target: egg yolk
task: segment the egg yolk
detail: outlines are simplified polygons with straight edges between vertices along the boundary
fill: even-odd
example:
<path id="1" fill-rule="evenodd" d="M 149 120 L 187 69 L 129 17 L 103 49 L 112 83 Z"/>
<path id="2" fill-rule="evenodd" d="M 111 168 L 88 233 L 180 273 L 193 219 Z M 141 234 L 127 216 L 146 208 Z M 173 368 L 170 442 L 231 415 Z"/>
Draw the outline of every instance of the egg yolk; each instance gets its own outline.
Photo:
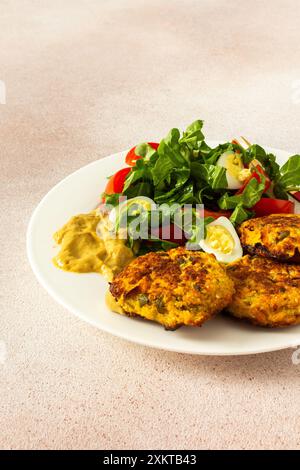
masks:
<path id="1" fill-rule="evenodd" d="M 229 254 L 233 252 L 234 246 L 234 240 L 232 236 L 228 230 L 224 227 L 220 225 L 207 226 L 207 232 L 206 243 L 212 247 L 215 250 L 225 254 Z"/>
<path id="2" fill-rule="evenodd" d="M 241 170 L 238 176 L 239 181 L 241 182 L 245 182 L 251 175 L 251 170 L 246 168 L 242 170 Z"/>
<path id="3" fill-rule="evenodd" d="M 229 174 L 236 178 L 239 178 L 240 173 L 244 168 L 241 156 L 235 153 L 233 153 L 227 157 L 226 167 Z"/>

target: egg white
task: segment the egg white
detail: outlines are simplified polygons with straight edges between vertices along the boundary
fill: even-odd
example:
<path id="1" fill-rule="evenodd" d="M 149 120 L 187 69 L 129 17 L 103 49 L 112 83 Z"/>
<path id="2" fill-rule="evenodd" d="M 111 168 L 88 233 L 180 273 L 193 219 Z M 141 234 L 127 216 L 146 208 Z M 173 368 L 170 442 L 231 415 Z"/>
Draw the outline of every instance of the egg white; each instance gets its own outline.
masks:
<path id="1" fill-rule="evenodd" d="M 243 251 L 241 245 L 240 240 L 235 229 L 233 225 L 227 217 L 222 216 L 207 225 L 207 227 L 212 226 L 222 226 L 229 232 L 233 239 L 234 243 L 234 247 L 231 253 L 222 253 L 221 251 L 217 250 L 212 247 L 207 243 L 206 239 L 201 240 L 199 244 L 202 250 L 210 254 L 214 254 L 217 260 L 224 263 L 229 263 L 239 259 L 243 256 Z"/>
<path id="2" fill-rule="evenodd" d="M 226 170 L 226 176 L 228 185 L 228 189 L 237 189 L 241 188 L 243 184 L 230 170 L 231 165 L 230 164 L 230 159 L 234 153 L 235 152 L 229 151 L 227 151 L 222 154 L 219 158 L 216 164 L 219 166 L 224 167 Z"/>

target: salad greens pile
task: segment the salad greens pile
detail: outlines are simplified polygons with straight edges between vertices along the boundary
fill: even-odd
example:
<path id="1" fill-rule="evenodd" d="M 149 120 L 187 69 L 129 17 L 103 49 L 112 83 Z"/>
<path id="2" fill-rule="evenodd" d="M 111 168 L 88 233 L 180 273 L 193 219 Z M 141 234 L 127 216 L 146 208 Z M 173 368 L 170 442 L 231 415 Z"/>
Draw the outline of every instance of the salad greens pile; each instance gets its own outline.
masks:
<path id="1" fill-rule="evenodd" d="M 267 198 L 288 199 L 290 191 L 300 190 L 300 155 L 293 155 L 281 168 L 276 162 L 276 157 L 272 154 L 267 152 L 259 145 L 251 145 L 246 149 L 237 142 L 228 142 L 212 148 L 205 142 L 202 130 L 203 121 L 197 119 L 181 134 L 178 129 L 171 129 L 167 136 L 161 140 L 157 150 L 146 143 L 141 144 L 136 147 L 135 154 L 143 158 L 138 159 L 127 176 L 122 193 L 109 195 L 104 194 L 106 202 L 117 206 L 120 195 L 130 198 L 145 196 L 153 199 L 155 203 L 171 205 L 175 203 L 182 205 L 187 204 L 204 204 L 205 208 L 212 211 L 227 210 L 231 211 L 230 221 L 236 226 L 254 215 L 253 207 L 262 197 Z M 226 169 L 216 164 L 221 155 L 229 151 L 236 152 L 241 155 L 243 163 L 248 167 L 251 162 L 255 160 L 261 163 L 265 173 L 261 175 L 259 179 L 251 178 L 244 187 L 242 192 L 228 189 L 228 184 L 226 176 Z M 266 176 L 271 182 L 267 190 L 265 183 Z"/>

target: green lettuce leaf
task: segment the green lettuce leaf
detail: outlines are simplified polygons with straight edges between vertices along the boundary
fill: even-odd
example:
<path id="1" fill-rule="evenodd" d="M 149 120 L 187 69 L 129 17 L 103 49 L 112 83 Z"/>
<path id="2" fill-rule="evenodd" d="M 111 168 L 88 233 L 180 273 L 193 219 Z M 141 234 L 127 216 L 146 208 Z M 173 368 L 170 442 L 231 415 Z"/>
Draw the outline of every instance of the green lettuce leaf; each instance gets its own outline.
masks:
<path id="1" fill-rule="evenodd" d="M 244 208 L 242 204 L 238 204 L 235 208 L 233 212 L 230 217 L 230 220 L 234 226 L 239 225 L 246 220 L 247 220 L 253 216 L 254 215 L 253 212 L 246 209 Z"/>
<path id="2" fill-rule="evenodd" d="M 202 134 L 203 121 L 201 120 L 197 120 L 192 123 L 192 124 L 188 126 L 181 139 L 180 138 L 180 143 L 186 143 L 189 148 L 193 150 L 199 148 L 202 141 L 203 141 L 204 137 L 203 132 Z"/>
<path id="3" fill-rule="evenodd" d="M 277 185 L 278 184 L 287 191 L 291 191 L 300 189 L 300 155 L 297 154 L 290 157 L 288 161 L 280 168 L 280 176 L 277 181 Z"/>
<path id="4" fill-rule="evenodd" d="M 222 167 L 214 165 L 208 164 L 204 164 L 196 162 L 191 162 L 191 173 L 193 177 L 197 180 L 201 180 L 207 183 L 210 188 L 215 190 L 220 189 L 226 189 L 228 185 L 226 175 L 226 169 Z"/>
<path id="5" fill-rule="evenodd" d="M 261 198 L 264 191 L 265 185 L 265 180 L 262 176 L 260 183 L 254 177 L 249 181 L 242 194 L 234 195 L 230 195 L 227 191 L 218 201 L 219 207 L 223 210 L 230 210 L 234 209 L 238 206 L 246 208 L 250 208 L 254 206 Z"/>
<path id="6" fill-rule="evenodd" d="M 180 133 L 178 129 L 172 129 L 164 139 L 160 143 L 157 151 L 158 153 L 158 158 L 152 170 L 153 180 L 155 186 L 156 186 L 169 176 L 173 169 L 179 169 L 183 167 L 188 167 L 189 163 L 182 150 L 180 143 L 179 144 Z"/>
<path id="7" fill-rule="evenodd" d="M 276 161 L 276 157 L 272 154 L 268 154 L 260 145 L 254 144 L 247 149 L 245 153 L 244 162 L 248 164 L 255 159 L 259 161 L 262 165 L 271 180 L 275 180 L 280 174 L 280 167 Z"/>

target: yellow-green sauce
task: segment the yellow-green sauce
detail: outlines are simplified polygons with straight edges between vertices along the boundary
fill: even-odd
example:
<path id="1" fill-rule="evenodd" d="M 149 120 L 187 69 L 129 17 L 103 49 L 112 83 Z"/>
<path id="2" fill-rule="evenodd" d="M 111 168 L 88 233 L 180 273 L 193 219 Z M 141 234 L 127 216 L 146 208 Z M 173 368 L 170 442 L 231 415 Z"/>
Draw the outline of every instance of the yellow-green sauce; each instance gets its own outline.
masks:
<path id="1" fill-rule="evenodd" d="M 86 273 L 93 272 L 103 274 L 110 280 L 128 264 L 134 257 L 133 251 L 125 245 L 127 239 L 112 238 L 109 230 L 107 216 L 96 210 L 89 213 L 77 215 L 73 217 L 59 230 L 54 235 L 54 240 L 60 247 L 60 251 L 53 259 L 55 266 L 66 271 L 81 273 Z"/>

